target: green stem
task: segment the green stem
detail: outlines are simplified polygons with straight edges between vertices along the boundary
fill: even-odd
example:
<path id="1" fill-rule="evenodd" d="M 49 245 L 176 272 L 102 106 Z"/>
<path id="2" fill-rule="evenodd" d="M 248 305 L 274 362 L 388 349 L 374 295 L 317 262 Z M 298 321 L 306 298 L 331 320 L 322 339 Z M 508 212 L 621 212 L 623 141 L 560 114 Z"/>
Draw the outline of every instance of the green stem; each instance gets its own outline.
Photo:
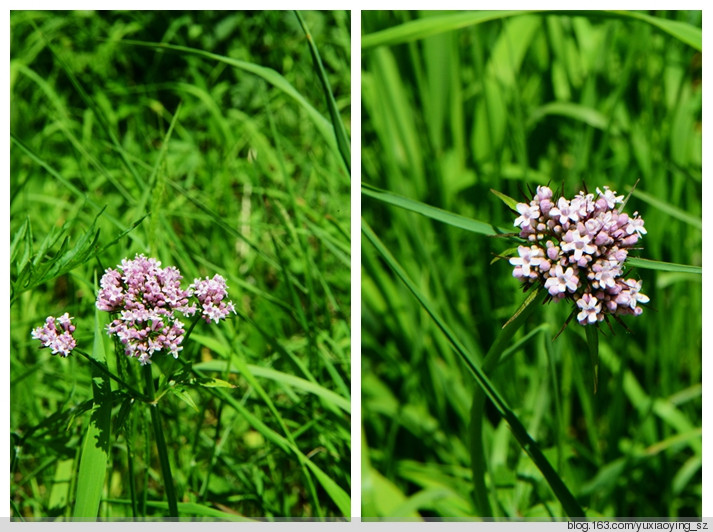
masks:
<path id="1" fill-rule="evenodd" d="M 178 517 L 178 507 L 167 449 L 161 423 L 160 414 L 157 403 L 150 402 L 149 405 L 151 415 L 151 419 L 154 431 L 161 469 L 164 482 L 169 511 L 169 517 Z M 155 394 L 154 384 L 151 371 L 151 365 L 148 364 L 143 367 L 146 390 L 146 395 L 153 401 Z"/>
<path id="2" fill-rule="evenodd" d="M 198 311 L 195 317 L 189 327 L 187 331 L 184 335 L 183 343 L 185 344 L 190 336 L 193 330 L 202 317 L 202 314 Z"/>

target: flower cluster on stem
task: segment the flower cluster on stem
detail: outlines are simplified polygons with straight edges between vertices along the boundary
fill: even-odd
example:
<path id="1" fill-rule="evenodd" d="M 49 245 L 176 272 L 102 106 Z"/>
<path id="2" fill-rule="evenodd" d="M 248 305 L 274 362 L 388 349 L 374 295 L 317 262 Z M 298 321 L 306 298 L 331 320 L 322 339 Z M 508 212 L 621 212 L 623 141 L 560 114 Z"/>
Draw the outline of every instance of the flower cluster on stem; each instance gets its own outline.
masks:
<path id="1" fill-rule="evenodd" d="M 45 324 L 32 330 L 31 334 L 33 338 L 38 340 L 42 343 L 43 347 L 50 347 L 52 355 L 59 354 L 66 358 L 76 346 L 76 342 L 72 335 L 75 330 L 75 326 L 71 322 L 72 318 L 66 313 L 59 317 L 50 316 L 46 318 Z"/>
<path id="2" fill-rule="evenodd" d="M 646 232 L 643 219 L 635 212 L 631 218 L 619 208 L 623 201 L 623 196 L 618 196 L 606 186 L 596 194 L 581 192 L 571 199 L 560 197 L 555 201 L 552 190 L 545 186 L 538 186 L 531 203 L 517 203 L 516 208 L 519 215 L 513 224 L 521 229 L 519 235 L 528 244 L 518 246 L 518 256 L 509 259 L 514 268 L 513 276 L 528 284 L 541 283 L 555 302 L 564 299 L 574 300 L 579 311 L 577 315 L 578 322 L 584 325 L 603 321 L 606 315 L 640 315 L 643 309 L 637 304 L 649 302 L 649 298 L 641 292 L 641 281 L 623 278 L 625 261 L 629 251 Z"/>
<path id="3" fill-rule="evenodd" d="M 162 269 L 160 261 L 137 254 L 133 260 L 124 259 L 116 269 L 107 269 L 101 280 L 101 285 L 96 304 L 98 309 L 119 314 L 107 327 L 108 334 L 115 335 L 123 345 L 126 355 L 138 358 L 142 366 L 151 362 L 152 355 L 157 352 L 170 353 L 174 358 L 178 358 L 185 334 L 185 327 L 179 316 L 193 316 L 198 310 L 197 304 L 189 302 L 195 294 L 206 321 L 219 321 L 235 310 L 231 301 L 223 301 L 227 296 L 227 287 L 224 279 L 217 274 L 210 280 L 195 279 L 188 289 L 181 289 L 182 274 L 173 265 Z"/>

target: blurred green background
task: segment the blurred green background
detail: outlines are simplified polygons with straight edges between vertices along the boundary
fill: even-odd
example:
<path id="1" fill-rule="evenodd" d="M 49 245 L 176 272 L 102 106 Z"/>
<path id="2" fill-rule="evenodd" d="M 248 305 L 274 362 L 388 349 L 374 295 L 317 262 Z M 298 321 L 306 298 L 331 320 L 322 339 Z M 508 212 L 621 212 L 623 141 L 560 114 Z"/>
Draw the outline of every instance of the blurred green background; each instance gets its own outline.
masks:
<path id="1" fill-rule="evenodd" d="M 88 364 L 81 357 L 55 358 L 30 338 L 30 331 L 50 315 L 74 315 L 78 346 L 91 353 L 94 324 L 95 279 L 125 258 L 141 252 L 182 270 L 185 287 L 193 278 L 219 273 L 225 277 L 239 316 L 217 326 L 199 323 L 180 357 L 237 387 L 224 392 L 189 386 L 160 400 L 181 515 L 221 519 L 248 517 L 342 517 L 349 514 L 350 468 L 350 226 L 349 173 L 336 146 L 326 96 L 303 30 L 294 12 L 133 11 L 129 12 L 12 11 L 11 15 L 10 116 L 11 314 L 10 363 L 11 509 L 14 519 L 72 516 L 82 437 L 86 431 L 92 391 Z M 118 396 L 113 408 L 112 445 L 98 516 L 108 518 L 166 515 L 166 502 L 145 404 L 132 404 L 128 419 Z M 320 54 L 341 120 L 350 129 L 350 13 L 325 11 L 302 13 Z M 109 367 L 136 361 L 113 356 L 109 350 Z M 157 50 L 151 42 L 183 47 Z M 136 377 L 137 363 L 125 369 Z"/>
<path id="2" fill-rule="evenodd" d="M 362 183 L 498 227 L 512 227 L 515 216 L 489 189 L 495 189 L 521 201 L 532 198 L 527 189 L 546 184 L 570 197 L 586 186 L 591 191 L 605 184 L 626 195 L 639 180 L 625 211 L 640 211 L 648 231 L 634 257 L 701 266 L 701 106 L 701 11 L 573 14 L 492 12 L 448 13 L 430 12 L 362 12 Z M 599 390 L 594 394 L 584 329 L 574 322 L 553 342 L 571 308 L 553 303 L 536 311 L 512 342 L 490 378 L 536 441 L 571 493 L 591 517 L 701 517 L 701 275 L 638 268 L 644 292 L 652 298 L 641 317 L 624 319 L 630 332 L 617 325 L 599 333 Z M 362 236 L 362 515 L 373 518 L 468 518 L 480 515 L 473 501 L 468 429 L 474 381 L 429 316 Z M 469 351 L 481 358 L 524 298 L 509 263 L 492 259 L 515 245 L 509 241 L 468 232 L 383 202 L 367 191 L 362 196 L 362 217 Z M 495 517 L 562 518 L 562 506 L 494 408 L 487 406 L 484 438 L 489 502 Z"/>

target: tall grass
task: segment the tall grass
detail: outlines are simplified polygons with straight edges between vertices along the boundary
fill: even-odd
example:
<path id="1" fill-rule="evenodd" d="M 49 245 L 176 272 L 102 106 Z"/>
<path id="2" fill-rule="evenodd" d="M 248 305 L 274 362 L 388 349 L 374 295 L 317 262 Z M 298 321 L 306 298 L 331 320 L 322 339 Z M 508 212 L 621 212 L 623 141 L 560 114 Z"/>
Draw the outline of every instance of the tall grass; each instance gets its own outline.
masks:
<path id="1" fill-rule="evenodd" d="M 362 13 L 362 210 L 363 214 L 362 331 L 363 516 L 370 518 L 429 518 L 692 517 L 701 516 L 701 159 L 700 12 L 642 13 L 614 12 L 562 13 L 476 12 L 469 13 L 368 12 Z M 522 201 L 537 184 L 564 188 L 566 195 L 606 185 L 628 196 L 627 212 L 640 211 L 648 231 L 631 263 L 651 300 L 641 317 L 625 319 L 626 327 L 602 328 L 598 335 L 598 386 L 596 392 L 585 330 L 574 322 L 554 341 L 570 310 L 561 304 L 539 305 L 502 330 L 525 299 L 507 261 L 496 260 L 514 245 L 496 234 L 513 226 L 513 214 L 491 189 Z M 472 410 L 474 393 L 483 389 L 488 399 Z"/>
<path id="2" fill-rule="evenodd" d="M 188 517 L 225 520 L 285 517 L 342 518 L 350 514 L 349 170 L 348 165 L 350 23 L 346 12 L 75 12 L 14 11 L 11 17 L 11 362 L 11 509 L 13 519 Z M 226 280 L 238 315 L 217 327 L 198 322 L 173 368 L 157 357 L 143 376 L 136 360 L 118 356 L 104 331 L 106 317 L 95 316 L 96 282 L 105 269 L 140 252 L 180 269 L 186 280 L 219 272 Z M 75 316 L 77 344 L 88 356 L 53 357 L 30 338 L 30 330 L 51 314 Z M 140 398 L 154 393 L 161 415 Z"/>

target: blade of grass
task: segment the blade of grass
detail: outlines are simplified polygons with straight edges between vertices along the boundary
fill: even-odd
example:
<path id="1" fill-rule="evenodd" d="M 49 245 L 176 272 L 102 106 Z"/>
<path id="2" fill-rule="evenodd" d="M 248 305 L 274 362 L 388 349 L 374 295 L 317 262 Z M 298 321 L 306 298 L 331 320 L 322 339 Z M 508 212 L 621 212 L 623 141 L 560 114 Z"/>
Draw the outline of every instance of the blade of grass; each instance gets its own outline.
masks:
<path id="1" fill-rule="evenodd" d="M 161 148 L 148 180 L 148 184 L 136 207 L 136 216 L 144 215 L 147 204 L 150 198 L 156 199 L 161 194 L 157 194 L 156 187 L 159 176 L 159 170 L 161 165 L 165 159 L 171 137 L 179 116 L 181 108 L 181 103 L 179 102 L 168 129 L 161 144 Z M 156 219 L 157 213 L 151 212 L 152 222 L 151 227 L 156 228 L 158 224 Z M 152 234 L 151 228 L 148 234 Z"/>
<path id="2" fill-rule="evenodd" d="M 636 189 L 631 192 L 634 197 L 638 198 L 666 214 L 698 229 L 702 230 L 702 223 L 701 219 L 689 214 L 683 210 L 676 207 L 649 194 L 644 192 L 639 189 Z"/>
<path id="3" fill-rule="evenodd" d="M 469 218 L 401 196 L 388 191 L 382 190 L 367 184 L 362 184 L 362 194 L 378 200 L 422 215 L 453 226 L 473 232 L 486 235 L 494 235 L 508 232 L 510 230 L 495 228 L 490 224 Z"/>
<path id="4" fill-rule="evenodd" d="M 665 262 L 633 257 L 626 259 L 626 264 L 640 268 L 663 271 L 674 272 L 680 272 L 702 274 L 702 267 L 700 266 L 685 265 Z"/>
<path id="5" fill-rule="evenodd" d="M 94 201 L 85 193 L 80 190 L 47 163 L 20 139 L 10 132 L 10 140 L 14 143 L 37 164 L 47 171 L 51 176 L 57 180 L 78 198 L 84 201 L 98 212 L 106 208 L 100 205 Z M 124 224 L 112 216 L 108 214 L 104 217 L 118 228 L 124 230 Z M 139 247 L 145 247 L 145 243 L 136 235 L 132 235 L 132 239 L 134 239 Z"/>
<path id="6" fill-rule="evenodd" d="M 669 20 L 637 12 L 627 11 L 548 11 L 482 11 L 466 13 L 459 13 L 429 17 L 411 21 L 387 29 L 362 36 L 362 50 L 378 46 L 389 46 L 412 41 L 486 22 L 530 13 L 583 16 L 628 19 L 635 19 L 649 24 L 665 32 L 697 50 L 702 52 L 702 30 L 682 22 Z"/>
<path id="7" fill-rule="evenodd" d="M 333 126 L 338 148 L 346 167 L 347 171 L 351 174 L 351 167 L 350 142 L 339 113 L 335 99 L 320 57 L 319 52 L 307 27 L 299 11 L 294 11 L 306 36 L 314 65 L 321 83 L 329 111 Z"/>
<path id="8" fill-rule="evenodd" d="M 82 85 L 69 67 L 56 51 L 50 40 L 45 37 L 43 32 L 32 22 L 35 29 L 45 40 L 45 44 L 70 81 L 81 98 L 92 111 L 97 118 L 100 126 L 108 137 L 124 165 L 127 169 L 140 191 L 146 185 L 128 156 L 125 149 L 119 141 L 101 108 L 94 99 L 87 93 Z"/>
<path id="9" fill-rule="evenodd" d="M 595 394 L 597 393 L 598 379 L 599 359 L 598 336 L 598 332 L 597 328 L 589 326 L 585 326 L 586 338 L 593 376 L 593 390 Z"/>
<path id="10" fill-rule="evenodd" d="M 233 522 L 254 522 L 255 520 L 238 514 L 219 510 L 199 503 L 191 502 L 181 502 L 177 504 L 179 512 L 183 515 L 187 515 L 198 518 L 206 518 L 210 520 L 215 520 Z M 168 510 L 168 503 L 157 501 L 147 501 L 146 507 L 162 510 Z M 117 504 L 130 505 L 132 501 L 124 499 L 109 499 L 108 502 Z"/>
<path id="11" fill-rule="evenodd" d="M 297 457 L 299 462 L 310 470 L 328 495 L 337 506 L 344 516 L 350 516 L 351 502 L 349 494 L 345 491 L 331 478 L 301 451 L 295 443 L 277 433 L 249 411 L 243 404 L 222 388 L 205 388 L 206 391 L 232 407 L 253 427 L 268 440 L 276 445 L 285 452 L 292 452 Z M 194 368 L 190 368 L 191 373 L 200 378 L 205 378 L 204 374 Z M 232 361 L 238 358 L 233 356 Z M 252 382 L 257 383 L 253 377 Z M 247 366 L 243 366 L 244 372 Z M 221 349 L 225 353 L 225 348 Z"/>
<path id="12" fill-rule="evenodd" d="M 473 25 L 526 13 L 528 11 L 475 11 L 435 16 L 410 21 L 394 27 L 362 36 L 361 44 L 362 50 L 378 46 L 386 46 L 408 42 L 459 29 Z"/>
<path id="13" fill-rule="evenodd" d="M 483 517 L 492 517 L 493 513 L 487 494 L 487 488 L 485 482 L 485 476 L 487 472 L 483 442 L 483 426 L 485 419 L 485 395 L 481 387 L 477 387 L 474 391 L 470 419 L 470 438 L 471 466 L 473 474 L 473 488 L 474 502 Z M 486 375 L 490 374 L 500 361 L 515 334 L 531 314 L 542 302 L 546 294 L 545 290 L 532 290 L 525 300 L 510 319 L 505 324 L 483 359 L 482 370 Z"/>
<path id="14" fill-rule="evenodd" d="M 268 408 L 277 422 L 286 438 L 293 448 L 298 448 L 295 438 L 285 422 L 285 421 L 269 395 L 251 372 L 243 358 L 237 353 L 233 354 L 222 344 L 215 345 L 216 351 L 222 354 L 225 360 L 230 360 L 231 364 L 235 364 L 237 370 L 248 382 L 252 386 Z M 321 514 L 319 502 L 311 476 L 307 470 L 309 467 L 305 462 L 305 457 L 300 452 L 297 457 L 304 474 L 306 480 L 314 503 L 317 509 L 317 515 Z"/>

